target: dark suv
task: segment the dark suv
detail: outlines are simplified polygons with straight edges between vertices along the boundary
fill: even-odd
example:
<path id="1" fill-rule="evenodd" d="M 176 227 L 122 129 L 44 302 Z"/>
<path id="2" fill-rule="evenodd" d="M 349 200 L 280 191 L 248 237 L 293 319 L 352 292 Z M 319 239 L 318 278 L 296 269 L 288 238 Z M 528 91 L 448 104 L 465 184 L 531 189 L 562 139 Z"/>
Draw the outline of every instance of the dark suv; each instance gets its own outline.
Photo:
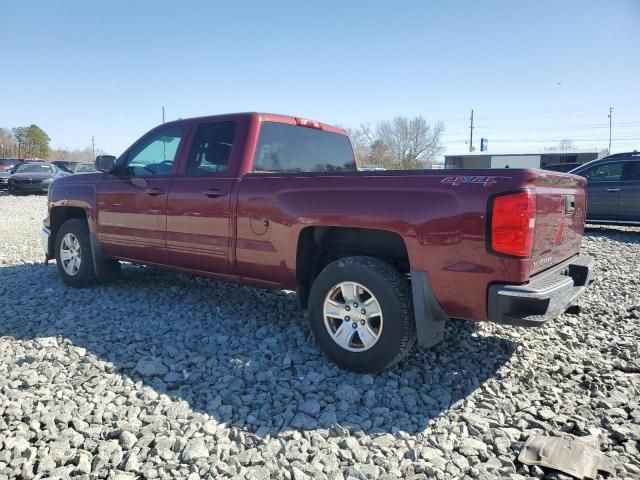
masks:
<path id="1" fill-rule="evenodd" d="M 587 178 L 588 182 L 587 190 L 588 194 L 587 223 L 640 225 L 640 152 L 634 151 L 627 153 L 619 153 L 589 162 L 569 172 Z"/>

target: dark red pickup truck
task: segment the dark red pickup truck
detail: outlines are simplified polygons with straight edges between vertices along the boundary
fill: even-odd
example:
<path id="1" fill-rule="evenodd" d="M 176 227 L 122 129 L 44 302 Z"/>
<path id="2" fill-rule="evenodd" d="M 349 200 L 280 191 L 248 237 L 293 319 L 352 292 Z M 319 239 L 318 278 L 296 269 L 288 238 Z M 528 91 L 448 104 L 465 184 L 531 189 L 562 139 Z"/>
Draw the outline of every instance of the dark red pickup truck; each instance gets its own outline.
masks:
<path id="1" fill-rule="evenodd" d="M 301 304 L 309 309 L 312 329 L 323 351 L 340 366 L 358 371 L 377 371 L 398 362 L 414 345 L 431 346 L 442 340 L 445 322 L 451 317 L 524 326 L 538 325 L 569 308 L 588 285 L 594 259 L 579 253 L 585 218 L 585 179 L 574 175 L 523 169 L 358 172 L 350 141 L 343 130 L 315 121 L 273 114 L 243 113 L 174 121 L 152 129 L 118 158 L 103 156 L 95 161 L 100 172 L 57 179 L 49 190 L 49 213 L 42 231 L 46 259 L 56 259 L 60 275 L 68 285 L 82 287 L 116 277 L 122 261 L 152 265 L 238 283 L 297 290 Z"/>

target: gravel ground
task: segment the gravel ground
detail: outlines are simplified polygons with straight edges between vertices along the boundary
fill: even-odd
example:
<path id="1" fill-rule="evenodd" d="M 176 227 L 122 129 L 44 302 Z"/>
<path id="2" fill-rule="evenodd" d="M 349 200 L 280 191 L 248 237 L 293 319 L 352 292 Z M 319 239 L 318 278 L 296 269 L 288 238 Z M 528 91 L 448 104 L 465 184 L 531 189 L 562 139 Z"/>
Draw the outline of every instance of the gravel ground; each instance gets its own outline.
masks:
<path id="1" fill-rule="evenodd" d="M 293 293 L 264 291 L 135 266 L 126 267 L 121 278 L 113 284 L 78 291 L 63 285 L 53 264 L 44 267 L 38 233 L 45 210 L 45 196 L 13 197 L 0 193 L 0 478 L 235 478 L 338 479 L 419 478 L 564 478 L 561 474 L 519 464 L 516 457 L 524 441 L 532 434 L 556 435 L 568 431 L 589 441 L 613 459 L 617 478 L 640 478 L 640 348 L 640 229 L 591 229 L 584 240 L 584 250 L 597 258 L 597 276 L 584 300 L 581 316 L 563 315 L 543 328 L 531 330 L 450 321 L 445 341 L 433 349 L 420 351 L 388 372 L 372 376 L 342 372 L 320 355 Z"/>

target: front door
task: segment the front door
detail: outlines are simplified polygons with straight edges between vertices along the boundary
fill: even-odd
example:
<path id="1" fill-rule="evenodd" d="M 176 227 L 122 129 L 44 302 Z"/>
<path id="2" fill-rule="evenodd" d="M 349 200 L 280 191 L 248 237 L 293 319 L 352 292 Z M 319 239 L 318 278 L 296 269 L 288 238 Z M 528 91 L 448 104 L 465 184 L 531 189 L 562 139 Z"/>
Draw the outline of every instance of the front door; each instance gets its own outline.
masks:
<path id="1" fill-rule="evenodd" d="M 116 169 L 101 182 L 97 193 L 98 215 L 98 237 L 103 250 L 106 255 L 144 262 L 163 263 L 166 244 L 166 207 L 169 189 L 174 174 L 174 162 L 178 156 L 183 136 L 183 126 L 169 126 L 156 129 L 144 137 L 130 149 Z"/>
<path id="2" fill-rule="evenodd" d="M 628 222 L 640 222 L 640 159 L 627 162 L 624 179 L 621 185 L 618 215 L 618 220 Z"/>
<path id="3" fill-rule="evenodd" d="M 184 174 L 176 176 L 171 185 L 167 207 L 167 243 L 168 257 L 174 266 L 216 273 L 226 273 L 228 267 L 231 232 L 230 211 L 233 186 L 237 181 L 228 169 L 229 161 L 232 157 L 236 123 L 232 121 L 203 122 L 197 126 L 187 158 Z"/>
<path id="4" fill-rule="evenodd" d="M 613 162 L 596 165 L 577 174 L 587 178 L 588 182 L 587 189 L 587 220 L 615 221 L 617 218 L 623 171 L 624 171 L 624 162 Z"/>

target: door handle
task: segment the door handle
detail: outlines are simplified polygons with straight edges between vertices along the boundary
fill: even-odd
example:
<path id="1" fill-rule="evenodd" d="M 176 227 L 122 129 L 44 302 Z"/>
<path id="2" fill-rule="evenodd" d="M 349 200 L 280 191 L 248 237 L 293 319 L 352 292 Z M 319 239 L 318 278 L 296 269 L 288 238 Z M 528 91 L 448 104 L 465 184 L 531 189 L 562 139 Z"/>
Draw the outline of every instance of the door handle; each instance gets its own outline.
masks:
<path id="1" fill-rule="evenodd" d="M 152 196 L 156 196 L 160 195 L 164 193 L 161 189 L 157 188 L 147 188 L 145 191 L 146 194 Z"/>
<path id="2" fill-rule="evenodd" d="M 215 188 L 212 188 L 204 192 L 204 195 L 210 198 L 217 198 L 222 197 L 227 195 L 227 193 L 219 189 Z"/>
<path id="3" fill-rule="evenodd" d="M 609 192 L 617 192 L 621 190 L 620 188 L 607 188 L 606 191 Z"/>

